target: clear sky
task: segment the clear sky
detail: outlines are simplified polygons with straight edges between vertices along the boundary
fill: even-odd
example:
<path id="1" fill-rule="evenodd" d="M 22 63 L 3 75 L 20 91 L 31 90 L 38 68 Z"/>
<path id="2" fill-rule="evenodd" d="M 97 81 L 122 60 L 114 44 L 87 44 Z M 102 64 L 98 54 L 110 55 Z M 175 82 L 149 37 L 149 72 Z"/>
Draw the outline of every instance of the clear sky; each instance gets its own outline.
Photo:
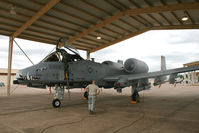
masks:
<path id="1" fill-rule="evenodd" d="M 182 67 L 182 64 L 199 60 L 199 30 L 165 30 L 159 31 L 150 31 L 134 37 L 101 50 L 91 54 L 91 58 L 95 58 L 95 62 L 102 62 L 106 60 L 109 60 L 117 62 L 117 60 L 125 60 L 129 58 L 136 58 L 145 61 L 149 66 L 150 71 L 155 71 L 160 70 L 160 56 L 162 55 L 166 56 L 167 69 L 168 68 Z M 35 64 L 42 60 L 55 46 L 47 44 L 40 43 L 19 39 L 15 39 L 18 43 L 27 54 L 30 58 Z M 29 61 L 23 54 L 18 47 L 14 44 L 12 69 L 19 69 L 27 67 L 31 65 Z M 8 37 L 0 36 L 0 68 L 7 68 L 8 52 L 9 41 Z M 86 51 L 79 51 L 83 58 L 86 58 Z"/>

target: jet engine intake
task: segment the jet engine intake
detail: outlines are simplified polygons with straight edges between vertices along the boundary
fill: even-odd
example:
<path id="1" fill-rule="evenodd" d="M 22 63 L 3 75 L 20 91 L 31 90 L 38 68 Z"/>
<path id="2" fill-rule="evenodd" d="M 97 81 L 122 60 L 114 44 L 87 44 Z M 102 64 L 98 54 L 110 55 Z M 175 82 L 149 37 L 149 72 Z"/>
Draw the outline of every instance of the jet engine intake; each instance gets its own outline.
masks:
<path id="1" fill-rule="evenodd" d="M 124 70 L 128 73 L 147 73 L 149 69 L 148 70 L 148 65 L 144 62 L 136 59 L 134 58 L 130 58 L 126 60 L 124 64 Z"/>

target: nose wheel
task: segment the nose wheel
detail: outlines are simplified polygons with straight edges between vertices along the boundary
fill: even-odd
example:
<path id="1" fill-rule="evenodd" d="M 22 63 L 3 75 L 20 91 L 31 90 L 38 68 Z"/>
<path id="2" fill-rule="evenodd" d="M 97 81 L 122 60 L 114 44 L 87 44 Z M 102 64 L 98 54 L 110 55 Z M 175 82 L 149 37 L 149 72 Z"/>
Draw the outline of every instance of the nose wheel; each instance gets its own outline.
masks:
<path id="1" fill-rule="evenodd" d="M 53 107 L 56 108 L 60 107 L 61 103 L 62 102 L 58 99 L 54 99 L 52 103 Z"/>
<path id="2" fill-rule="evenodd" d="M 57 84 L 55 85 L 54 94 L 54 100 L 52 102 L 53 107 L 56 108 L 60 107 L 61 105 L 61 101 L 59 100 L 62 100 L 64 96 L 64 86 L 59 84 Z"/>

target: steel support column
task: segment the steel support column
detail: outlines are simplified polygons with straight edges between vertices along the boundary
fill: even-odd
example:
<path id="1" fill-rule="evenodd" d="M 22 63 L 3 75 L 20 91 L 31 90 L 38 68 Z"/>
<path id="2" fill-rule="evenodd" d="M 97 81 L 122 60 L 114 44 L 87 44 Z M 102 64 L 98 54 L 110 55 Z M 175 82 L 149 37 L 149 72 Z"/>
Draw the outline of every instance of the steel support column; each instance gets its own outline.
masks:
<path id="1" fill-rule="evenodd" d="M 195 84 L 195 71 L 190 72 L 192 73 L 192 84 Z"/>
<path id="2" fill-rule="evenodd" d="M 90 51 L 87 51 L 87 60 L 90 60 Z"/>
<path id="3" fill-rule="evenodd" d="M 188 83 L 189 85 L 191 80 L 190 76 L 190 72 L 188 72 Z"/>
<path id="4" fill-rule="evenodd" d="M 11 76 L 12 62 L 13 47 L 13 43 L 14 37 L 12 36 L 10 36 L 9 41 L 9 46 L 8 61 L 8 68 L 7 83 L 7 96 L 11 95 L 10 94 L 10 86 Z"/>
<path id="5" fill-rule="evenodd" d="M 184 84 L 186 84 L 187 80 L 187 75 L 186 77 L 187 73 L 185 71 L 184 73 Z"/>

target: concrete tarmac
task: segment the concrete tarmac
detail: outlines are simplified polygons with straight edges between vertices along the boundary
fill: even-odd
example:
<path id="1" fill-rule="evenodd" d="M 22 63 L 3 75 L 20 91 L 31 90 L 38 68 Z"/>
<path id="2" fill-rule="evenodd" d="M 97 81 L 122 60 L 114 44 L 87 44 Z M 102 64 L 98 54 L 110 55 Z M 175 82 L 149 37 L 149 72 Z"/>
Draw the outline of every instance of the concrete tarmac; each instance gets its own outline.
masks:
<path id="1" fill-rule="evenodd" d="M 60 108 L 54 109 L 51 104 L 53 97 L 48 90 L 44 90 L 24 87 L 25 86 L 20 86 L 14 91 L 10 97 L 6 96 L 6 87 L 0 87 L 0 133 L 199 133 L 199 86 L 188 86 L 178 85 L 175 87 L 171 85 L 162 85 L 162 88 L 154 87 L 148 91 L 140 92 L 141 102 L 137 104 L 130 104 L 130 88 L 125 88 L 123 93 L 119 94 L 112 89 L 108 90 L 103 89 L 102 93 L 98 97 L 94 115 L 89 115 L 87 107 L 87 101 L 82 100 L 83 93 L 78 89 L 70 90 L 70 97 L 67 92 Z M 12 89 L 17 88 L 14 85 Z"/>

